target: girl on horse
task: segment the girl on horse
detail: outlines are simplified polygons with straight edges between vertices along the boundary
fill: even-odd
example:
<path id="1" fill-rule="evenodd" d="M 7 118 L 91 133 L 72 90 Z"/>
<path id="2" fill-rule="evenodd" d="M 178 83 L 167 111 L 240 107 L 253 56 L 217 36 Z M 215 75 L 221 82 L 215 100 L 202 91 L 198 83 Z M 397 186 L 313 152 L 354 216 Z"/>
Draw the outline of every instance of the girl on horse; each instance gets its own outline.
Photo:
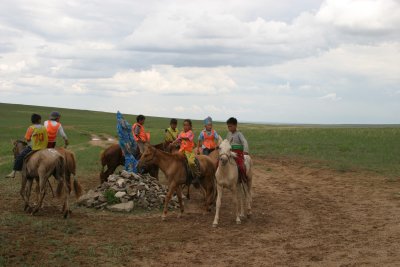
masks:
<path id="1" fill-rule="evenodd" d="M 184 154 L 188 162 L 188 163 L 193 179 L 192 183 L 195 185 L 199 185 L 200 183 L 200 172 L 195 162 L 195 155 L 193 150 L 195 145 L 194 141 L 194 135 L 192 131 L 192 121 L 189 119 L 185 119 L 183 123 L 183 131 L 179 134 L 177 138 L 172 144 L 173 145 L 180 143 L 180 147 L 179 152 Z"/>
<path id="2" fill-rule="evenodd" d="M 212 119 L 211 117 L 207 117 L 204 121 L 205 128 L 204 129 L 200 134 L 198 138 L 198 144 L 197 153 L 200 154 L 200 147 L 202 147 L 202 154 L 204 155 L 208 155 L 213 151 L 214 151 L 217 146 L 217 141 L 219 137 L 218 133 L 213 129 L 212 128 Z"/>

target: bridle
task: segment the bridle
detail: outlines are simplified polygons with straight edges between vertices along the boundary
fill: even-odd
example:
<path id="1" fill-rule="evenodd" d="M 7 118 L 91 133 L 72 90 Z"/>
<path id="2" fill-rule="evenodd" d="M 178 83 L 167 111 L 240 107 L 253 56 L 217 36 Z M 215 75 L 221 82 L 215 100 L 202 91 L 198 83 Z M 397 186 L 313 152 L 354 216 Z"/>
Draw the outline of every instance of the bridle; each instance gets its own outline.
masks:
<path id="1" fill-rule="evenodd" d="M 14 155 L 17 151 L 17 146 L 18 144 L 22 144 L 24 147 L 28 145 L 28 143 L 24 141 L 20 140 L 16 140 L 14 143 L 13 150 Z"/>
<path id="2" fill-rule="evenodd" d="M 149 159 L 144 161 L 140 160 L 145 168 L 146 164 L 146 163 L 151 162 L 152 162 L 155 157 L 156 153 L 157 153 L 157 149 L 155 148 L 153 148 L 154 150 L 152 154 L 152 157 Z"/>
<path id="3" fill-rule="evenodd" d="M 231 159 L 234 157 L 230 154 L 226 153 L 222 153 L 218 155 L 220 156 L 218 158 L 220 162 L 222 158 L 222 156 L 226 156 L 228 158 L 228 162 L 231 164 L 235 164 L 231 162 Z M 226 164 L 221 164 L 224 165 Z"/>

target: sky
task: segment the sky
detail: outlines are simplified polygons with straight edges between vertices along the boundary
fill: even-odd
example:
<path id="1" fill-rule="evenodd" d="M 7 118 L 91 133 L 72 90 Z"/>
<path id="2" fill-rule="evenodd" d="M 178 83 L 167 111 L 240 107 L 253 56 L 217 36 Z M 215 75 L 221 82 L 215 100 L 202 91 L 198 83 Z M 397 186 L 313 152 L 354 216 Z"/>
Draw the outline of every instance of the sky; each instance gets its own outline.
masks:
<path id="1" fill-rule="evenodd" d="M 208 116 L 223 121 L 232 116 L 247 122 L 342 124 L 349 123 L 372 124 L 400 123 L 400 0 L 394 0 L 211 0 L 145 0 L 112 0 L 64 1 L 26 0 L 0 0 L 0 102 L 115 112 L 153 116 L 202 119 Z"/>

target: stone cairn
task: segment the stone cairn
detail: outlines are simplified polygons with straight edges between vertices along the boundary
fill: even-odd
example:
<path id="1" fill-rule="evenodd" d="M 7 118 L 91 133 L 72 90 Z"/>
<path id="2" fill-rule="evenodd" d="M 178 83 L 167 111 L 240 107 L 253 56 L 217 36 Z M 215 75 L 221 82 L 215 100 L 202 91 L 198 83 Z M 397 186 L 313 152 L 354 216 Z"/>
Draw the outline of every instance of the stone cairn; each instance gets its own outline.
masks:
<path id="1" fill-rule="evenodd" d="M 80 197 L 77 203 L 81 206 L 98 209 L 105 209 L 113 211 L 129 212 L 137 208 L 149 211 L 154 210 L 158 210 L 163 206 L 167 191 L 167 186 L 161 185 L 157 179 L 147 174 L 144 175 L 129 173 L 124 170 L 120 175 L 113 174 L 108 177 L 107 181 L 98 186 L 95 190 L 92 189 Z M 179 208 L 179 204 L 176 196 L 174 196 L 169 203 L 169 209 Z"/>

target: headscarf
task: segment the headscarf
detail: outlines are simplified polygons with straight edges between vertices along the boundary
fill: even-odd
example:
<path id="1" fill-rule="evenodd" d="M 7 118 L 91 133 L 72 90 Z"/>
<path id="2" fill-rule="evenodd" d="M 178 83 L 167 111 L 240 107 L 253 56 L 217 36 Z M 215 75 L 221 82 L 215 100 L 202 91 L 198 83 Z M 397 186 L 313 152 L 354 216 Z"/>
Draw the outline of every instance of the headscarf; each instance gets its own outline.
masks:
<path id="1" fill-rule="evenodd" d="M 204 119 L 204 125 L 208 125 L 208 124 L 212 123 L 212 119 L 209 115 L 208 117 Z"/>

